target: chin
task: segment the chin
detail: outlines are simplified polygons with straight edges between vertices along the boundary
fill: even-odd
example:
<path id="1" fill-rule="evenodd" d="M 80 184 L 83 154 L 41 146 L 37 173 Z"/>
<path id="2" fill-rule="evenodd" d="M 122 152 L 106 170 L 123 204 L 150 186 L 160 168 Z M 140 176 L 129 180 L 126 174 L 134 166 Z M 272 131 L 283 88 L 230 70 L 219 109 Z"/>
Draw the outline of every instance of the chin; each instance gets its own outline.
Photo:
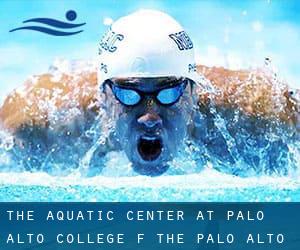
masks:
<path id="1" fill-rule="evenodd" d="M 163 174 L 168 170 L 169 166 L 167 163 L 150 164 L 146 164 L 134 163 L 132 165 L 134 171 L 139 174 L 153 177 L 162 175 Z"/>

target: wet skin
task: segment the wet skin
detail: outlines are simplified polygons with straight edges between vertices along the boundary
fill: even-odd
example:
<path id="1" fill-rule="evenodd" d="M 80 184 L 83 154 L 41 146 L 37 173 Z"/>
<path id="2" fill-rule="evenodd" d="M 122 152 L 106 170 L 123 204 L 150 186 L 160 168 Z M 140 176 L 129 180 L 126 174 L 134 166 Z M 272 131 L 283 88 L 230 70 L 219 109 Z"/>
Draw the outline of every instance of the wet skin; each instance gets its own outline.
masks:
<path id="1" fill-rule="evenodd" d="M 191 84 L 187 85 L 183 94 L 177 102 L 171 105 L 163 105 L 159 103 L 151 93 L 164 88 L 173 86 L 179 80 L 175 78 L 169 77 L 167 78 L 146 78 L 112 79 L 113 82 L 119 86 L 126 87 L 130 87 L 142 92 L 146 93 L 144 97 L 138 104 L 132 107 L 121 104 L 113 95 L 110 88 L 105 88 L 105 92 L 107 92 L 108 98 L 106 98 L 107 104 L 112 107 L 111 118 L 116 121 L 115 134 L 116 139 L 120 146 L 125 152 L 127 156 L 132 163 L 133 169 L 140 174 L 154 176 L 164 173 L 168 168 L 168 163 L 176 154 L 188 132 L 188 128 L 192 120 L 192 115 L 191 108 L 193 104 L 193 98 Z"/>
<path id="2" fill-rule="evenodd" d="M 112 120 L 116 120 L 115 129 L 115 137 L 121 148 L 126 154 L 136 172 L 143 175 L 156 176 L 163 174 L 168 168 L 168 162 L 174 158 L 181 147 L 184 147 L 184 138 L 190 138 L 201 147 L 205 147 L 207 151 L 205 159 L 214 163 L 214 167 L 220 170 L 238 175 L 247 175 L 247 169 L 241 168 L 236 162 L 238 158 L 243 160 L 251 168 L 258 172 L 273 172 L 286 174 L 287 147 L 283 140 L 269 141 L 264 136 L 272 126 L 272 121 L 252 117 L 240 113 L 236 121 L 234 110 L 215 107 L 217 114 L 212 113 L 214 105 L 197 102 L 196 93 L 188 84 L 182 96 L 175 104 L 167 106 L 159 104 L 151 94 L 145 98 L 137 105 L 133 107 L 123 106 L 110 91 L 107 99 Z M 172 82 L 173 78 L 157 78 L 139 79 L 112 79 L 118 84 L 125 86 L 129 85 L 141 91 L 151 93 L 164 87 Z M 223 119 L 225 127 L 232 139 L 235 149 L 230 149 L 224 135 L 215 124 L 216 115 Z M 255 152 L 261 150 L 265 152 L 264 160 L 268 162 L 265 168 L 260 167 L 262 163 Z M 248 145 L 247 140 L 250 135 L 255 144 Z M 243 133 L 247 134 L 246 138 Z"/>

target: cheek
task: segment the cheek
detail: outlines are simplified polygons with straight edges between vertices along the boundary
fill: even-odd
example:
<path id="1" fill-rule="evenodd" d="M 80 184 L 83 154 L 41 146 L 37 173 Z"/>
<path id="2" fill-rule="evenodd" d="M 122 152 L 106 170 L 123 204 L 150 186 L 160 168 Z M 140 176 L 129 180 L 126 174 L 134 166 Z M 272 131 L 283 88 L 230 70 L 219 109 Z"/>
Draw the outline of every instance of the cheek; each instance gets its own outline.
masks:
<path id="1" fill-rule="evenodd" d="M 116 128 L 117 134 L 121 140 L 121 141 L 124 140 L 124 143 L 128 143 L 129 138 L 133 131 L 134 133 L 135 129 L 135 122 L 136 116 L 133 110 L 126 110 L 122 106 L 116 114 Z"/>
<path id="2" fill-rule="evenodd" d="M 172 132 L 176 132 L 178 136 L 183 135 L 181 134 L 185 135 L 190 118 L 189 105 L 187 105 L 188 103 L 184 100 L 183 100 L 168 109 L 165 110 L 164 118 L 166 122 L 165 122 L 167 130 L 172 130 Z"/>

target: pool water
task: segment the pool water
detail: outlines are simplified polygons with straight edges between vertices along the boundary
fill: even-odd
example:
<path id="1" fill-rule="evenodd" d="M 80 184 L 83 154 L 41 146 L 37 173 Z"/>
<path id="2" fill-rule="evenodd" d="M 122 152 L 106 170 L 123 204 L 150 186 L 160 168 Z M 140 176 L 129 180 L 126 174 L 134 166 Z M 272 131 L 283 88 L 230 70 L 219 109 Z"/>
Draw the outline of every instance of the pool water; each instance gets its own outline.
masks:
<path id="1" fill-rule="evenodd" d="M 123 152 L 110 152 L 103 163 L 105 167 L 99 173 L 91 175 L 86 173 L 86 166 L 66 171 L 66 167 L 69 163 L 65 162 L 64 167 L 47 166 L 57 170 L 50 172 L 37 170 L 33 171 L 21 170 L 19 165 L 12 166 L 9 158 L 5 159 L 2 151 L 1 162 L 4 167 L 0 174 L 0 201 L 116 201 L 135 201 L 139 202 L 146 201 L 257 201 L 300 201 L 300 181 L 298 168 L 285 175 L 252 174 L 248 176 L 240 176 L 216 170 L 211 163 L 201 166 L 197 166 L 197 162 L 193 159 L 177 158 L 173 161 L 173 165 L 164 175 L 157 177 L 150 177 L 138 175 L 132 170 L 131 165 Z"/>
<path id="2" fill-rule="evenodd" d="M 62 134 L 58 140 L 51 148 L 43 148 L 39 134 L 35 134 L 30 131 L 24 132 L 23 136 L 29 136 L 33 144 L 28 144 L 21 150 L 14 145 L 14 137 L 0 129 L 0 201 L 173 201 L 300 201 L 300 143 L 299 136 L 295 130 L 290 130 L 280 124 L 268 123 L 250 120 L 234 111 L 229 123 L 222 115 L 222 111 L 211 108 L 212 118 L 202 115 L 195 123 L 202 131 L 197 141 L 185 140 L 175 159 L 169 163 L 169 170 L 162 175 L 157 177 L 141 176 L 134 172 L 124 152 L 120 151 L 111 151 L 104 155 L 98 152 L 98 148 L 104 142 L 107 135 L 100 130 L 99 124 L 106 122 L 100 112 L 94 123 L 76 140 Z M 274 81 L 275 88 L 280 82 Z M 206 121 L 211 118 L 211 123 Z M 213 123 L 215 128 L 210 128 Z"/>
<path id="3" fill-rule="evenodd" d="M 221 201 L 265 201 L 269 202 L 278 201 L 300 201 L 300 185 L 299 176 L 281 177 L 273 177 L 267 176 L 243 178 L 220 173 L 212 169 L 207 169 L 198 174 L 190 174 L 179 176 L 163 176 L 154 178 L 141 176 L 129 177 L 107 177 L 99 176 L 88 178 L 84 178 L 77 174 L 73 174 L 66 177 L 54 177 L 44 173 L 4 173 L 0 174 L 0 201 L 87 201 L 91 202 L 100 201 L 135 201 L 139 202 L 146 201 Z"/>

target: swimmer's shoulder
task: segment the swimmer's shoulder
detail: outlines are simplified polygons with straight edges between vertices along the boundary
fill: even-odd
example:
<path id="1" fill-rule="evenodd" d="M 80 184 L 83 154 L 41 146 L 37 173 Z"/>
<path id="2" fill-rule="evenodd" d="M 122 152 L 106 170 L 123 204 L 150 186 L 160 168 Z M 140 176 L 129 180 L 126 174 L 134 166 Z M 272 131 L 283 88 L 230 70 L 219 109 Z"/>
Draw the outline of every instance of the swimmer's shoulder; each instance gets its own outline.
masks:
<path id="1" fill-rule="evenodd" d="M 273 76 L 269 75 L 265 72 L 260 70 L 231 70 L 220 67 L 209 67 L 201 65 L 197 68 L 199 73 L 203 74 L 212 84 L 216 89 L 218 94 L 214 95 L 207 93 L 199 92 L 199 101 L 205 103 L 208 98 L 213 99 L 217 106 L 226 107 L 233 110 L 238 109 L 248 115 L 255 117 L 262 117 L 268 119 L 278 119 L 290 125 L 297 127 L 299 114 L 299 100 L 295 97 L 295 93 L 291 94 L 290 89 L 286 83 L 282 83 L 274 82 Z"/>
<path id="2" fill-rule="evenodd" d="M 75 75 L 61 74 L 60 76 L 54 76 L 50 74 L 43 74 L 32 77 L 26 81 L 24 85 L 14 91 L 6 97 L 0 111 L 0 122 L 1 126 L 10 131 L 14 132 L 24 127 L 41 127 L 43 128 L 51 126 L 55 128 L 56 124 L 65 124 L 72 123 L 72 119 L 76 118 L 80 112 L 97 112 L 97 81 L 96 72 L 82 72 Z"/>

